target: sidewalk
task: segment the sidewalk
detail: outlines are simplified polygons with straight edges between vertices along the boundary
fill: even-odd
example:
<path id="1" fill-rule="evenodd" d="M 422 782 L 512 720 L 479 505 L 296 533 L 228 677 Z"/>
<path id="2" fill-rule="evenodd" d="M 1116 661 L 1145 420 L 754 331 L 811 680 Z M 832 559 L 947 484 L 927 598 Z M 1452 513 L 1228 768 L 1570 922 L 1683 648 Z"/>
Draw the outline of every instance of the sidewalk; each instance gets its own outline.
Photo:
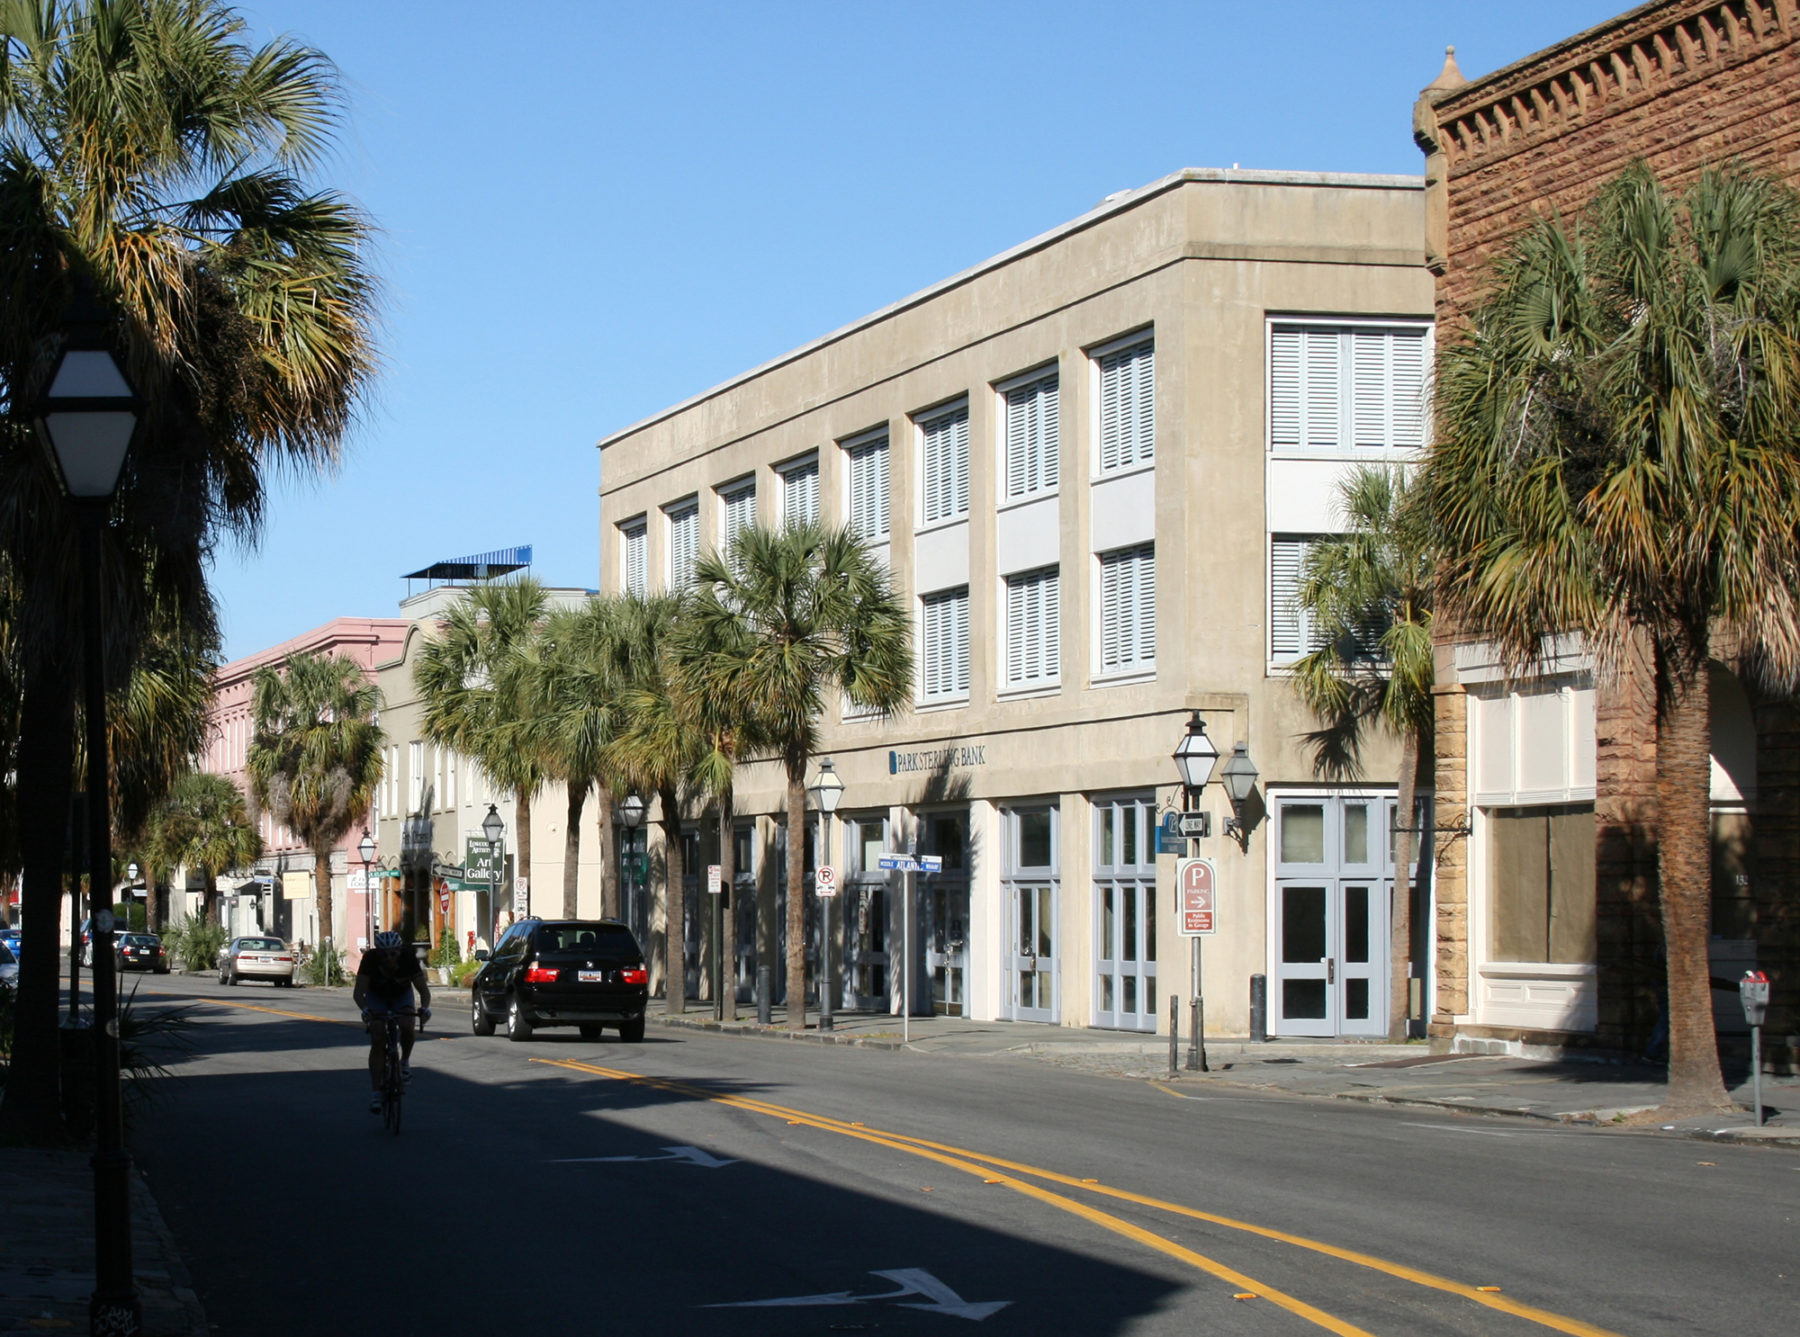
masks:
<path id="1" fill-rule="evenodd" d="M 0 1332 L 89 1332 L 89 1301 L 94 1285 L 93 1178 L 88 1152 L 0 1148 Z M 141 1177 L 134 1174 L 131 1193 L 133 1270 L 143 1305 L 143 1337 L 208 1337 L 208 1325 L 170 1233 Z"/>
<path id="2" fill-rule="evenodd" d="M 838 1013 L 831 1032 L 818 1032 L 816 1013 L 808 1011 L 805 1032 L 786 1030 L 784 1008 L 774 1008 L 770 1027 L 757 1026 L 754 1013 L 723 1025 L 713 1020 L 710 1006 L 674 1018 L 657 1011 L 655 999 L 648 1019 L 653 1025 L 727 1033 L 738 1037 L 894 1049 L 977 1058 L 1036 1061 L 1095 1074 L 1164 1083 L 1179 1094 L 1198 1094 L 1209 1087 L 1258 1089 L 1279 1094 L 1436 1109 L 1465 1115 L 1498 1116 L 1800 1147 L 1800 1076 L 1762 1075 L 1763 1127 L 1755 1126 L 1749 1072 L 1728 1069 L 1725 1077 L 1739 1112 L 1659 1124 L 1644 1123 L 1644 1115 L 1662 1102 L 1665 1088 L 1663 1069 L 1642 1063 L 1568 1057 L 1552 1060 L 1433 1053 L 1424 1043 L 1341 1042 L 1328 1040 L 1277 1040 L 1254 1045 L 1241 1037 L 1207 1038 L 1207 1072 L 1187 1072 L 1188 1040 L 1182 1037 L 1176 1073 L 1170 1076 L 1168 1037 L 1028 1023 L 979 1021 L 941 1016 L 903 1018 L 886 1014 Z"/>

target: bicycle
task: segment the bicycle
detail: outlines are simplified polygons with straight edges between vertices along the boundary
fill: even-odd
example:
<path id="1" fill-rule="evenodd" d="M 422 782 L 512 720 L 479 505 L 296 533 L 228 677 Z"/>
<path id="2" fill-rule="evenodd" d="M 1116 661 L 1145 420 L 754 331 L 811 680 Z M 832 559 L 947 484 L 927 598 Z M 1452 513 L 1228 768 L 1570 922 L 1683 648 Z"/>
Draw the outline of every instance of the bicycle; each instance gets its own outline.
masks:
<path id="1" fill-rule="evenodd" d="M 398 1135 L 401 1129 L 403 1100 L 405 1085 L 402 1069 L 401 1031 L 402 1013 L 389 1011 L 384 1018 L 385 1047 L 383 1077 L 380 1093 L 384 1125 L 391 1134 Z M 417 1029 L 421 1034 L 429 1017 L 429 1010 L 417 1013 Z"/>

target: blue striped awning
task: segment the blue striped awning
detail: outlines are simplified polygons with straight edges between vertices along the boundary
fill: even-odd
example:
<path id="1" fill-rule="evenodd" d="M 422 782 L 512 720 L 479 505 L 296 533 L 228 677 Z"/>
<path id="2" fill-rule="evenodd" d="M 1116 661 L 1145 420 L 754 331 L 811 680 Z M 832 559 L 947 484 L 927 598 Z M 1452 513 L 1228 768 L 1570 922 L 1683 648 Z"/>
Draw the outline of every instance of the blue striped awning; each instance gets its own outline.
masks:
<path id="1" fill-rule="evenodd" d="M 532 546 L 524 545 L 436 562 L 423 569 L 404 575 L 403 579 L 452 580 L 478 580 L 491 578 L 529 567 L 532 561 Z"/>

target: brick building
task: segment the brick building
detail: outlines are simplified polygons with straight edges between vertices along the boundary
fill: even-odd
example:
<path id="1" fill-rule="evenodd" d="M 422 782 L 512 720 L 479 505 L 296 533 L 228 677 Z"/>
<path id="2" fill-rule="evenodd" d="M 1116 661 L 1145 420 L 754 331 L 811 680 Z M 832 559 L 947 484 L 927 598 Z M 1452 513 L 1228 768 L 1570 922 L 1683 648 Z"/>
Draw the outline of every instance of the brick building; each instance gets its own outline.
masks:
<path id="1" fill-rule="evenodd" d="M 1577 648 L 1530 686 L 1508 687 L 1479 642 L 1442 646 L 1439 665 L 1434 1033 L 1463 1043 L 1640 1045 L 1655 1018 L 1660 936 L 1655 881 L 1654 691 L 1642 676 L 1600 683 Z M 1800 180 L 1800 0 L 1658 0 L 1476 80 L 1465 80 L 1451 57 L 1415 105 L 1414 135 L 1426 155 L 1427 260 L 1436 277 L 1439 324 L 1449 326 L 1478 299 L 1485 263 L 1535 212 L 1572 212 L 1631 159 L 1644 157 L 1666 182 L 1683 186 L 1706 166 L 1733 159 Z M 1768 1032 L 1778 1062 L 1793 1065 L 1800 1043 L 1800 807 L 1800 726 L 1790 703 L 1763 699 L 1719 663 L 1713 673 L 1714 977 L 1728 981 L 1750 965 L 1767 970 L 1777 989 Z M 1591 889 L 1559 930 L 1552 927 L 1557 857 L 1566 884 Z M 1735 994 L 1715 991 L 1715 1013 L 1729 1049 L 1743 1028 Z M 1522 889 L 1548 906 L 1541 926 L 1524 925 L 1507 902 Z M 1516 845 L 1542 840 L 1548 872 L 1520 874 Z M 1591 850 L 1571 838 L 1588 821 L 1595 831 Z"/>

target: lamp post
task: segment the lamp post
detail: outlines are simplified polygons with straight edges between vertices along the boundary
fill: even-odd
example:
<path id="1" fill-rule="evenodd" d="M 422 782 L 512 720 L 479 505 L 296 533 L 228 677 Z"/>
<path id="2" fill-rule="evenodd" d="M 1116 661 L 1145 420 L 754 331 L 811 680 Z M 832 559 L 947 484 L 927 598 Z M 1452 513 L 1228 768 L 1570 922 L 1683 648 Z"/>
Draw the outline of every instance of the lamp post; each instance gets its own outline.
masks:
<path id="1" fill-rule="evenodd" d="M 104 626 L 101 607 L 101 540 L 141 405 L 115 354 L 115 323 L 80 281 L 64 322 L 64 343 L 35 412 L 37 430 L 47 450 L 79 531 L 81 578 L 89 890 L 93 935 L 96 1150 L 94 1157 L 96 1285 L 90 1301 L 91 1331 L 135 1335 L 142 1327 L 141 1305 L 132 1275 L 129 1206 L 130 1157 L 124 1146 L 120 1090 L 117 1008 L 112 909 L 94 905 L 111 880 L 108 760 L 105 707 Z"/>
<path id="2" fill-rule="evenodd" d="M 1183 812 L 1192 812 L 1218 761 L 1218 749 L 1205 732 L 1205 725 L 1198 710 L 1193 710 L 1186 731 L 1172 755 L 1183 782 Z M 1190 1045 L 1186 1066 L 1188 1071 L 1208 1071 L 1204 1052 L 1201 941 L 1197 935 L 1191 939 Z M 1189 854 L 1197 853 L 1198 837 L 1187 837 Z M 1171 1024 L 1175 1025 L 1176 1017 L 1171 1013 Z"/>
<path id="3" fill-rule="evenodd" d="M 371 869 L 377 853 L 377 844 L 368 827 L 364 827 L 358 846 L 358 852 L 365 876 L 365 897 L 366 925 L 365 944 L 372 945 L 375 932 L 374 906 L 375 902 L 375 890 L 371 878 Z"/>
<path id="4" fill-rule="evenodd" d="M 630 907 L 621 906 L 621 912 L 628 925 L 634 923 L 637 898 L 641 891 L 635 867 L 626 861 L 636 857 L 634 833 L 641 827 L 646 811 L 646 805 L 642 797 L 633 789 L 618 806 L 618 818 L 627 831 L 625 858 L 621 860 L 621 874 L 630 869 L 631 874 L 622 890 L 629 890 L 631 902 Z"/>
<path id="5" fill-rule="evenodd" d="M 823 758 L 817 776 L 807 790 L 820 814 L 819 843 L 816 860 L 815 886 L 818 890 L 821 919 L 821 955 L 819 1025 L 821 1031 L 834 1030 L 833 995 L 835 991 L 832 957 L 831 905 L 836 893 L 833 874 L 829 872 L 830 820 L 842 797 L 844 784 L 835 771 L 831 759 Z"/>
<path id="6" fill-rule="evenodd" d="M 496 804 L 490 803 L 489 809 L 481 824 L 481 828 L 488 843 L 490 866 L 490 901 L 487 922 L 490 943 L 494 940 L 493 927 L 497 922 L 498 915 L 497 902 L 501 877 L 501 843 L 506 825 L 498 813 Z"/>

